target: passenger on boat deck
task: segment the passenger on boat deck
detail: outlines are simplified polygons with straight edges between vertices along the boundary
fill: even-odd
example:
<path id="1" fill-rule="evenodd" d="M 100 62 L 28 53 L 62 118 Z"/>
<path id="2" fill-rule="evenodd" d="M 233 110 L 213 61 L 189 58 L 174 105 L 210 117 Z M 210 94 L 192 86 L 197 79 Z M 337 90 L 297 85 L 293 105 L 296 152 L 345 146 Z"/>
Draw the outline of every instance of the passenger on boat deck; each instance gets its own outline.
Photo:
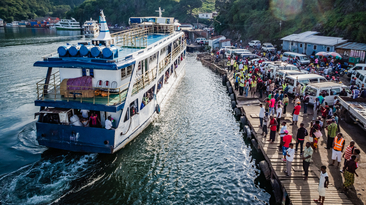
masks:
<path id="1" fill-rule="evenodd" d="M 99 126 L 101 123 L 98 117 L 95 113 L 91 113 L 91 115 L 89 119 L 89 126 L 92 127 L 99 127 Z"/>
<path id="2" fill-rule="evenodd" d="M 112 129 L 112 120 L 111 116 L 108 116 L 107 120 L 105 122 L 105 129 L 109 130 Z"/>
<path id="3" fill-rule="evenodd" d="M 82 113 L 82 117 L 88 119 L 89 115 L 88 117 L 88 113 L 91 111 L 82 109 L 79 111 Z"/>

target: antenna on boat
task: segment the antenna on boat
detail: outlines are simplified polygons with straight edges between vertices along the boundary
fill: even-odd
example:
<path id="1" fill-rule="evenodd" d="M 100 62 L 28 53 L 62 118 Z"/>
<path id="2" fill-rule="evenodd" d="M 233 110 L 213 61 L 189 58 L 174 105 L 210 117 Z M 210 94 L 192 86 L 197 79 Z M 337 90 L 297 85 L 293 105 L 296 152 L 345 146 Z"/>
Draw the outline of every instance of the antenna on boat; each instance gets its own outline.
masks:
<path id="1" fill-rule="evenodd" d="M 101 26 L 100 32 L 98 37 L 93 39 L 92 42 L 94 45 L 98 45 L 101 44 L 107 46 L 113 44 L 112 40 L 108 27 L 104 14 L 102 9 L 101 8 L 100 13 L 99 22 Z"/>
<path id="2" fill-rule="evenodd" d="M 162 12 L 165 12 L 165 9 L 161 10 L 161 7 L 159 7 L 159 10 L 156 10 L 154 11 L 159 13 L 159 17 L 162 17 Z"/>

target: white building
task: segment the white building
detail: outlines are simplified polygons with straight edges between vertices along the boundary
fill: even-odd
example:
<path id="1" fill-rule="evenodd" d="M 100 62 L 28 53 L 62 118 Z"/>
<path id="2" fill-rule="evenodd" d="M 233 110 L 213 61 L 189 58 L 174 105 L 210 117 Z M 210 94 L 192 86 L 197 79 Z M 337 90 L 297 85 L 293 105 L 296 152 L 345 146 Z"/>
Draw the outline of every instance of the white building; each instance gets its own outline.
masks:
<path id="1" fill-rule="evenodd" d="M 213 17 L 213 13 L 200 13 L 199 16 L 199 18 L 204 19 L 212 19 Z"/>

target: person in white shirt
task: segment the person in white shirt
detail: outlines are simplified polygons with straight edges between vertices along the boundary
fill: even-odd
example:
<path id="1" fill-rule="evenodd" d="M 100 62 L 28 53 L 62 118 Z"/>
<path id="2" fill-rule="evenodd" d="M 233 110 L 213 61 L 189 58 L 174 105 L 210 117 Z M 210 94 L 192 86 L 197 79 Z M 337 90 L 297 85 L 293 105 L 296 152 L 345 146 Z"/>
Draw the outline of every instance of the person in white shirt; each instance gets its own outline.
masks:
<path id="1" fill-rule="evenodd" d="M 111 120 L 112 122 L 111 116 L 108 116 L 107 120 L 105 122 L 105 129 L 109 130 L 112 129 L 112 124 Z"/>
<path id="2" fill-rule="evenodd" d="M 293 148 L 293 143 L 291 143 L 290 142 L 289 147 L 286 152 L 287 153 L 286 158 L 286 170 L 285 172 L 287 176 L 291 177 L 292 162 L 293 162 L 295 151 Z"/>
<path id="3" fill-rule="evenodd" d="M 278 107 L 276 111 L 276 114 L 277 124 L 278 122 L 277 127 L 277 133 L 279 131 L 280 123 L 282 115 L 282 109 L 280 104 L 278 104 Z"/>
<path id="4" fill-rule="evenodd" d="M 319 199 L 314 199 L 314 202 L 322 204 L 324 204 L 326 189 L 327 188 L 328 188 L 329 181 L 327 172 L 326 171 L 326 166 L 321 166 L 321 171 L 319 183 L 318 189 L 319 195 Z"/>
<path id="5" fill-rule="evenodd" d="M 239 65 L 239 70 L 242 70 L 243 68 L 243 63 L 241 61 Z"/>
<path id="6" fill-rule="evenodd" d="M 259 117 L 260 121 L 260 127 L 264 126 L 263 125 L 263 120 L 265 113 L 265 109 L 261 103 L 260 105 Z"/>
<path id="7" fill-rule="evenodd" d="M 88 119 L 89 118 L 88 113 L 91 111 L 82 109 L 80 111 L 82 115 L 82 117 Z"/>
<path id="8" fill-rule="evenodd" d="M 283 123 L 282 121 L 282 126 L 279 135 L 280 133 L 280 146 L 277 147 L 279 147 L 279 151 L 282 152 L 282 148 L 284 143 L 283 141 L 283 137 L 286 135 L 285 130 L 287 130 L 286 121 L 284 121 Z"/>

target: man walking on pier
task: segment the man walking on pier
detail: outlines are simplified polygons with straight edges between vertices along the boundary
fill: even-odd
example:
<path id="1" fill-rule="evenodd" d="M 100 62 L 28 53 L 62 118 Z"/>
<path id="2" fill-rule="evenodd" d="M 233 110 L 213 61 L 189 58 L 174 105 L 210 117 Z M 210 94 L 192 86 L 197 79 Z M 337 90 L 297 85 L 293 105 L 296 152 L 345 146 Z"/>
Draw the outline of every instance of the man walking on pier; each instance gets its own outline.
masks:
<path id="1" fill-rule="evenodd" d="M 295 152 L 293 148 L 293 143 L 291 143 L 290 142 L 289 147 L 286 152 L 286 172 L 285 172 L 287 176 L 291 177 L 292 164 L 294 157 Z"/>
<path id="2" fill-rule="evenodd" d="M 305 173 L 305 175 L 304 173 L 305 177 L 304 180 L 307 180 L 308 178 L 308 173 L 309 167 L 311 160 L 313 152 L 313 150 L 310 145 L 310 142 L 307 142 L 306 145 L 302 159 L 303 159 L 303 169 Z"/>
<path id="3" fill-rule="evenodd" d="M 301 107 L 300 102 L 298 102 L 294 109 L 293 117 L 293 121 L 292 124 L 289 125 L 297 125 L 298 119 L 298 118 L 300 111 Z"/>
<path id="4" fill-rule="evenodd" d="M 270 139 L 267 141 L 272 141 L 269 143 L 273 144 L 275 140 L 276 133 L 277 127 L 277 122 L 275 118 L 271 115 L 270 118 Z"/>
<path id="5" fill-rule="evenodd" d="M 334 143 L 334 138 L 336 137 L 337 133 L 337 129 L 338 129 L 337 125 L 334 118 L 333 120 L 332 118 L 332 123 L 328 126 L 325 128 L 328 130 L 327 145 L 325 148 L 326 149 L 330 149 L 332 145 L 333 141 Z"/>

